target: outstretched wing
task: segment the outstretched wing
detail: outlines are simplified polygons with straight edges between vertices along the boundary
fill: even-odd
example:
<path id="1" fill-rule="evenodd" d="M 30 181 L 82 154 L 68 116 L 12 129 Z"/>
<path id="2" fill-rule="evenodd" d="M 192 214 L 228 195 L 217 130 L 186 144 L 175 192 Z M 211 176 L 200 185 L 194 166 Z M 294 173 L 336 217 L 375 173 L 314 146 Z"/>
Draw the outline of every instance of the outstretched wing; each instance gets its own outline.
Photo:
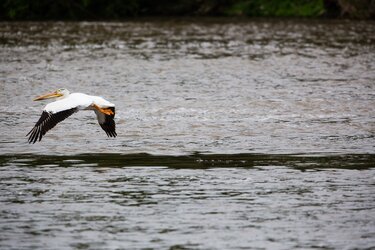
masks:
<path id="1" fill-rule="evenodd" d="M 56 126 L 56 124 L 62 121 L 73 114 L 74 113 L 78 111 L 78 109 L 76 108 L 70 108 L 72 109 L 65 110 L 55 113 L 44 111 L 43 112 L 40 118 L 36 123 L 34 127 L 26 136 L 29 136 L 28 142 L 30 143 L 34 143 L 38 140 L 40 141 L 47 131 L 51 129 Z"/>
<path id="2" fill-rule="evenodd" d="M 113 113 L 113 115 L 107 115 L 97 110 L 95 110 L 99 124 L 101 127 L 106 133 L 108 137 L 116 137 L 117 135 L 116 131 L 116 127 L 114 119 L 115 113 L 115 109 L 114 107 L 110 107 L 107 109 L 111 109 Z"/>

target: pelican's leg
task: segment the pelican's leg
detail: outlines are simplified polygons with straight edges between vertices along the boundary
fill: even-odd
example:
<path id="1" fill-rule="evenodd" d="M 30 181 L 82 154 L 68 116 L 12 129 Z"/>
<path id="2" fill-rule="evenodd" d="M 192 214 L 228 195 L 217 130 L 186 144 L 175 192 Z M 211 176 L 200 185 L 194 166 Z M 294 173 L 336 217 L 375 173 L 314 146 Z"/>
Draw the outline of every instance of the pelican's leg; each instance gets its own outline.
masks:
<path id="1" fill-rule="evenodd" d="M 114 112 L 110 109 L 103 108 L 105 109 L 103 109 L 98 106 L 99 105 L 94 104 L 90 105 L 97 110 L 101 112 L 106 115 L 114 115 Z"/>

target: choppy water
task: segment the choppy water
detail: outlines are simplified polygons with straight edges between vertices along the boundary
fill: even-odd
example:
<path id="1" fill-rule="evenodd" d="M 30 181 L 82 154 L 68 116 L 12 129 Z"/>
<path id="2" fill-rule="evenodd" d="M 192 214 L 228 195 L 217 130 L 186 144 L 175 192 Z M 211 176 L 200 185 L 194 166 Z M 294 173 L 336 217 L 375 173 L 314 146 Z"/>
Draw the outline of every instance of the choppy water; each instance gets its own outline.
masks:
<path id="1" fill-rule="evenodd" d="M 91 23 L 0 23 L 0 243 L 0 249 L 74 248 L 79 249 L 235 249 L 246 248 L 289 249 L 293 248 L 362 249 L 375 247 L 375 173 L 374 169 L 375 99 L 375 26 L 373 22 L 278 20 L 184 20 L 146 20 L 133 22 Z M 90 112 L 75 114 L 48 133 L 40 144 L 29 145 L 25 136 L 37 120 L 45 103 L 30 101 L 36 96 L 61 86 L 76 92 L 101 95 L 116 104 L 117 139 L 108 139 Z"/>

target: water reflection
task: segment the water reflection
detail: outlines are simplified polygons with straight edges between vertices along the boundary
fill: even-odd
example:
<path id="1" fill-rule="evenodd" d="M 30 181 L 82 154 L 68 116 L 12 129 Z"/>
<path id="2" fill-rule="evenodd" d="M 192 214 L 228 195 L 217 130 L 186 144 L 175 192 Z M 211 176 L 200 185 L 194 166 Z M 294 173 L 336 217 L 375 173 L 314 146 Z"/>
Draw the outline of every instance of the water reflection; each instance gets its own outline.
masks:
<path id="1" fill-rule="evenodd" d="M 211 168 L 234 168 L 238 167 L 245 168 L 256 168 L 264 166 L 286 166 L 301 170 L 323 168 L 354 169 L 365 169 L 374 167 L 375 158 L 374 154 L 358 154 L 336 155 L 324 155 L 314 154 L 308 155 L 304 154 L 300 155 L 280 155 L 258 154 L 202 154 L 198 153 L 191 155 L 172 156 L 164 155 L 152 155 L 143 153 L 141 154 L 128 154 L 124 155 L 118 154 L 87 154 L 70 156 L 66 155 L 6 155 L 0 156 L 0 166 L 8 166 L 14 164 L 18 166 L 33 167 L 44 167 L 48 168 L 55 167 L 72 167 L 76 168 L 89 167 L 99 167 L 99 169 L 103 167 L 118 168 L 140 166 L 140 167 L 155 166 L 174 168 L 204 169 Z"/>

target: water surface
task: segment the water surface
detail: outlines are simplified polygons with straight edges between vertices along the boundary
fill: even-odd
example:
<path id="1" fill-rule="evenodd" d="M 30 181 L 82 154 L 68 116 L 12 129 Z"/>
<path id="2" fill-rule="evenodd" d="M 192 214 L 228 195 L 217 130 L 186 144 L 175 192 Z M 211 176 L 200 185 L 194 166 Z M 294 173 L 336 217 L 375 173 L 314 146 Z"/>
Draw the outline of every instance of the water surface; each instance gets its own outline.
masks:
<path id="1" fill-rule="evenodd" d="M 70 154 L 99 152 L 104 153 L 123 153 L 188 154 L 195 152 L 230 153 L 374 153 L 375 115 L 373 111 L 375 104 L 374 88 L 375 74 L 375 25 L 371 22 L 325 21 L 259 21 L 210 20 L 152 21 L 100 23 L 0 23 L 0 68 L 1 72 L 0 111 L 4 114 L 1 119 L 0 149 L 2 153 Z M 31 101 L 33 97 L 59 87 L 64 87 L 73 91 L 102 96 L 116 104 L 118 138 L 110 141 L 96 123 L 94 115 L 89 112 L 78 113 L 60 124 L 45 137 L 43 142 L 31 146 L 26 143 L 25 135 L 33 126 L 38 119 L 45 103 Z"/>
<path id="2" fill-rule="evenodd" d="M 374 199 L 375 173 L 373 168 L 374 156 L 364 155 L 321 157 L 316 156 L 224 155 L 196 155 L 188 157 L 162 157 L 143 155 L 120 155 L 42 156 L 24 155 L 16 157 L 2 157 L 0 166 L 1 176 L 0 247 L 6 249 L 32 249 L 36 248 L 71 249 L 248 249 L 369 249 L 374 247 L 375 226 Z"/>

